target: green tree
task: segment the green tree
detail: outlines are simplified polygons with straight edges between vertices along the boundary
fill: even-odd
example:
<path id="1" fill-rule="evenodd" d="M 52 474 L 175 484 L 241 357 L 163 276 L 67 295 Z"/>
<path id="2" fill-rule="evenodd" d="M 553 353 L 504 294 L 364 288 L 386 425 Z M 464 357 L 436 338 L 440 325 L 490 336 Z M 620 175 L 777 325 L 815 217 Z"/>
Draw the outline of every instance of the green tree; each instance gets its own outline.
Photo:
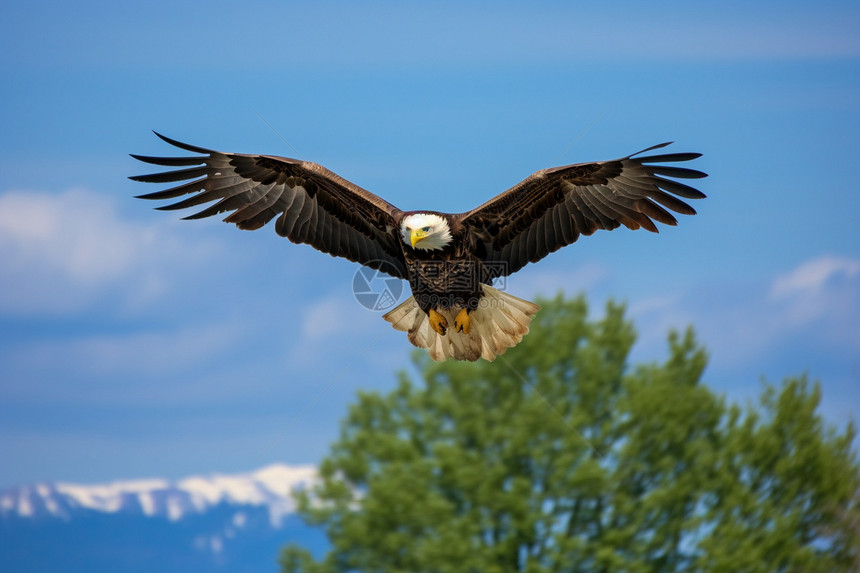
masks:
<path id="1" fill-rule="evenodd" d="M 817 412 L 819 389 L 804 378 L 787 380 L 780 390 L 766 386 L 758 407 L 729 406 L 700 382 L 708 358 L 691 331 L 669 334 L 669 356 L 665 362 L 631 367 L 627 360 L 636 335 L 621 306 L 609 302 L 604 319 L 589 322 L 585 299 L 566 299 L 545 300 L 524 342 L 492 363 L 433 363 L 421 354 L 415 360 L 423 385 L 402 372 L 397 389 L 387 395 L 362 393 L 342 424 L 341 435 L 320 467 L 321 481 L 315 489 L 298 494 L 300 512 L 310 522 L 326 528 L 332 550 L 318 563 L 302 547 L 287 546 L 280 557 L 283 573 L 384 572 L 495 572 L 848 571 L 858 559 L 856 504 L 860 473 L 852 448 L 853 426 L 840 434 L 825 426 Z"/>

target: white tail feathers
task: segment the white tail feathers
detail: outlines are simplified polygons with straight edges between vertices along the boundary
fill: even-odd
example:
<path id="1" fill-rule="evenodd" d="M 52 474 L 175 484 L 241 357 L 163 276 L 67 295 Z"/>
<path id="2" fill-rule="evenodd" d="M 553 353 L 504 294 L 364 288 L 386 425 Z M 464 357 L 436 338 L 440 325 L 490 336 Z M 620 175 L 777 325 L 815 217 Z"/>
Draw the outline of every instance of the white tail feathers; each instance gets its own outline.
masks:
<path id="1" fill-rule="evenodd" d="M 431 328 L 427 314 L 421 310 L 414 298 L 410 298 L 383 316 L 395 329 L 407 332 L 409 341 L 417 347 L 426 348 L 434 361 L 442 361 L 448 359 L 475 361 L 480 358 L 490 361 L 521 341 L 524 335 L 528 333 L 531 320 L 540 306 L 484 284 L 482 298 L 478 308 L 470 313 L 470 334 L 455 332 L 454 319 L 461 308 L 437 309 L 446 319 L 449 325 L 446 335 L 442 336 Z"/>

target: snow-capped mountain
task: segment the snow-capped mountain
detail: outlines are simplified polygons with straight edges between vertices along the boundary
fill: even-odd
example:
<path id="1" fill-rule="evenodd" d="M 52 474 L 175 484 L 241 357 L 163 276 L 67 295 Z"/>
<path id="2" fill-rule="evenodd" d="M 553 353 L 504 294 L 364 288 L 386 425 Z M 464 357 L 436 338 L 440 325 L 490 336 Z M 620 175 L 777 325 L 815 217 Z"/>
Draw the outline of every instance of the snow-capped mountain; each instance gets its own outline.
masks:
<path id="1" fill-rule="evenodd" d="M 317 476 L 315 467 L 274 464 L 249 473 L 194 476 L 172 482 L 164 479 L 145 479 L 86 485 L 61 482 L 20 486 L 0 491 L 0 571 L 40 571 L 54 569 L 68 571 L 170 571 L 174 570 L 217 571 L 274 570 L 278 551 L 287 542 L 294 541 L 318 551 L 326 544 L 322 532 L 305 525 L 295 514 L 291 491 L 312 486 Z"/>
<path id="2" fill-rule="evenodd" d="M 224 475 L 192 476 L 173 483 L 162 479 L 131 480 L 92 485 L 84 485 L 60 482 L 53 484 L 42 483 L 30 486 L 16 487 L 0 492 L 0 517 L 4 518 L 13 514 L 19 517 L 40 518 L 50 516 L 67 520 L 78 510 L 91 510 L 104 513 L 140 513 L 144 515 L 165 517 L 171 521 L 177 521 L 190 514 L 199 514 L 223 503 L 235 505 L 265 506 L 268 510 L 273 527 L 279 527 L 283 518 L 295 509 L 290 494 L 292 490 L 309 486 L 316 477 L 316 469 L 312 466 L 289 466 L 282 464 L 274 464 L 250 473 Z"/>

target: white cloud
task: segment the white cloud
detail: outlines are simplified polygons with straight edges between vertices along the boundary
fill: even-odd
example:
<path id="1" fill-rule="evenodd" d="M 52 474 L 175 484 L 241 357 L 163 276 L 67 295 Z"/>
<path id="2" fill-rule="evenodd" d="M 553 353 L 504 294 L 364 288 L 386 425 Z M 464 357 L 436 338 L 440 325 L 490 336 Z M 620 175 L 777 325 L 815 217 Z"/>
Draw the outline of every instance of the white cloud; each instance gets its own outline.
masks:
<path id="1" fill-rule="evenodd" d="M 100 282 L 126 272 L 132 261 L 129 255 L 134 245 L 133 236 L 137 230 L 123 225 L 108 202 L 90 193 L 78 189 L 56 195 L 41 193 L 9 192 L 0 197 L 0 244 L 8 261 L 20 267 L 37 265 L 54 270 L 76 283 L 89 284 Z"/>
<path id="2" fill-rule="evenodd" d="M 54 380 L 71 372 L 87 381 L 75 389 L 70 387 L 69 392 L 75 395 L 102 388 L 100 380 L 106 380 L 110 387 L 116 386 L 116 381 L 138 376 L 176 375 L 211 358 L 222 356 L 240 337 L 240 329 L 231 325 L 199 324 L 194 326 L 160 331 L 135 332 L 127 334 L 91 335 L 65 340 L 46 340 L 26 343 L 5 349 L 1 354 L 5 374 L 4 391 L 13 392 L 16 385 L 30 386 L 44 380 L 51 392 L 58 392 Z M 30 392 L 22 387 L 22 392 Z"/>
<path id="3" fill-rule="evenodd" d="M 307 305 L 303 309 L 296 336 L 290 336 L 290 342 L 284 357 L 285 364 L 295 372 L 305 368 L 317 370 L 323 362 L 329 361 L 336 357 L 334 372 L 345 378 L 353 378 L 350 373 L 361 372 L 370 367 L 382 367 L 386 373 L 402 366 L 413 346 L 408 341 L 404 334 L 393 329 L 382 317 L 385 311 L 375 311 L 364 308 L 352 295 L 348 289 L 338 288 L 330 294 Z M 401 302 L 409 296 L 408 287 L 404 287 Z"/>
<path id="4" fill-rule="evenodd" d="M 824 255 L 797 264 L 795 268 L 776 274 L 769 280 L 754 282 L 738 279 L 716 284 L 699 284 L 646 294 L 629 299 L 628 311 L 638 333 L 634 360 L 650 360 L 665 354 L 667 332 L 671 329 L 682 330 L 691 324 L 702 342 L 721 366 L 732 367 L 760 363 L 765 355 L 783 355 L 800 342 L 807 348 L 827 348 L 839 353 L 852 349 L 860 350 L 860 260 L 855 258 Z M 318 360 L 323 350 L 340 347 L 352 352 L 387 327 L 375 313 L 367 311 L 343 293 L 335 293 L 306 307 L 301 322 L 301 338 L 290 354 L 290 361 L 305 363 Z M 512 278 L 506 288 L 513 294 L 531 300 L 538 295 L 552 296 L 554 288 L 562 288 L 569 296 L 585 290 L 591 293 L 592 312 L 602 316 L 601 298 L 612 295 L 613 273 L 600 263 L 590 263 L 572 269 L 542 270 L 538 266 L 528 267 Z"/>
<path id="5" fill-rule="evenodd" d="M 143 224 L 123 218 L 111 197 L 75 188 L 59 193 L 8 191 L 0 195 L 0 259 L 4 260 L 0 272 L 0 282 L 4 285 L 0 294 L 0 312 L 19 314 L 53 314 L 81 310 L 96 302 L 109 288 L 123 286 L 123 299 L 128 305 L 151 299 L 164 292 L 169 282 L 167 268 L 181 266 L 180 261 L 199 260 L 215 253 L 213 246 L 201 240 L 180 240 L 175 221 L 162 218 L 150 224 Z"/>
<path id="6" fill-rule="evenodd" d="M 769 293 L 771 302 L 780 309 L 785 327 L 795 328 L 822 320 L 840 323 L 855 310 L 858 302 L 857 292 L 860 287 L 860 259 L 825 255 L 803 263 L 790 272 L 776 278 L 773 282 Z"/>
<path id="7" fill-rule="evenodd" d="M 336 347 L 352 348 L 357 341 L 363 341 L 389 325 L 381 319 L 383 312 L 376 312 L 363 308 L 347 291 L 336 293 L 316 301 L 306 306 L 301 322 L 301 336 L 296 345 L 289 349 L 289 362 L 303 364 L 317 361 L 323 353 L 327 353 Z"/>
<path id="8" fill-rule="evenodd" d="M 357 332 L 355 325 L 357 311 L 362 309 L 353 301 L 346 301 L 339 297 L 331 297 L 315 302 L 307 307 L 303 318 L 301 330 L 304 337 L 316 341 L 329 336 L 349 332 Z"/>
<path id="9" fill-rule="evenodd" d="M 798 344 L 800 353 L 808 354 L 813 349 L 831 352 L 860 351 L 860 259 L 823 255 L 804 262 L 764 283 L 745 284 L 740 282 L 698 288 L 679 296 L 668 295 L 632 301 L 630 308 L 649 354 L 658 348 L 669 327 L 683 329 L 690 323 L 695 327 L 702 341 L 721 365 L 737 365 L 762 360 L 763 354 L 784 355 Z"/>
<path id="10" fill-rule="evenodd" d="M 809 294 L 816 295 L 820 294 L 827 281 L 840 276 L 853 277 L 860 272 L 860 259 L 826 255 L 805 262 L 789 273 L 778 277 L 773 282 L 771 292 L 772 298 L 777 299 L 787 298 L 793 295 Z"/>
<path id="11" fill-rule="evenodd" d="M 505 284 L 496 286 L 505 290 L 513 295 L 531 300 L 539 296 L 550 297 L 554 296 L 558 292 L 551 289 L 558 289 L 570 296 L 583 292 L 589 292 L 608 281 L 611 277 L 611 272 L 607 266 L 593 262 L 588 262 L 577 266 L 571 269 L 563 269 L 547 270 L 537 265 L 530 265 L 514 275 L 507 278 Z"/>
<path id="12" fill-rule="evenodd" d="M 639 360 L 639 356 L 648 356 L 650 360 L 656 355 L 661 355 L 666 346 L 667 333 L 672 329 L 681 331 L 695 322 L 694 315 L 691 309 L 684 304 L 684 298 L 680 293 L 676 292 L 631 300 L 629 306 L 629 315 L 632 319 L 637 332 L 637 339 L 634 357 L 634 362 Z"/>

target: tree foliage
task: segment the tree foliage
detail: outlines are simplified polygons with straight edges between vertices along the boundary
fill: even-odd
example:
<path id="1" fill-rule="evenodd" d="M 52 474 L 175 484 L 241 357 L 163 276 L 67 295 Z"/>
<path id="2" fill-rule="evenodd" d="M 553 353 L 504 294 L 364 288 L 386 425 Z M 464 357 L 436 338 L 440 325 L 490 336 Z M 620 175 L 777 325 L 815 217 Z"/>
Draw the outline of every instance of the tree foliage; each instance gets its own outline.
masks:
<path id="1" fill-rule="evenodd" d="M 524 342 L 492 363 L 434 363 L 416 354 L 420 385 L 402 372 L 397 389 L 389 394 L 361 393 L 342 425 L 341 436 L 321 465 L 321 482 L 313 490 L 298 494 L 300 512 L 309 521 L 325 528 L 332 547 L 320 563 L 301 547 L 288 546 L 280 556 L 283 573 L 386 572 L 495 572 L 848 571 L 858 563 L 857 493 L 860 488 L 860 472 L 852 448 L 853 426 L 840 433 L 824 425 L 818 413 L 819 389 L 804 377 L 787 379 L 779 389 L 766 385 L 758 406 L 731 406 L 700 382 L 708 359 L 691 331 L 670 334 L 666 362 L 632 367 L 627 360 L 636 335 L 621 306 L 609 302 L 604 318 L 590 322 L 584 298 L 566 299 L 545 300 Z"/>

